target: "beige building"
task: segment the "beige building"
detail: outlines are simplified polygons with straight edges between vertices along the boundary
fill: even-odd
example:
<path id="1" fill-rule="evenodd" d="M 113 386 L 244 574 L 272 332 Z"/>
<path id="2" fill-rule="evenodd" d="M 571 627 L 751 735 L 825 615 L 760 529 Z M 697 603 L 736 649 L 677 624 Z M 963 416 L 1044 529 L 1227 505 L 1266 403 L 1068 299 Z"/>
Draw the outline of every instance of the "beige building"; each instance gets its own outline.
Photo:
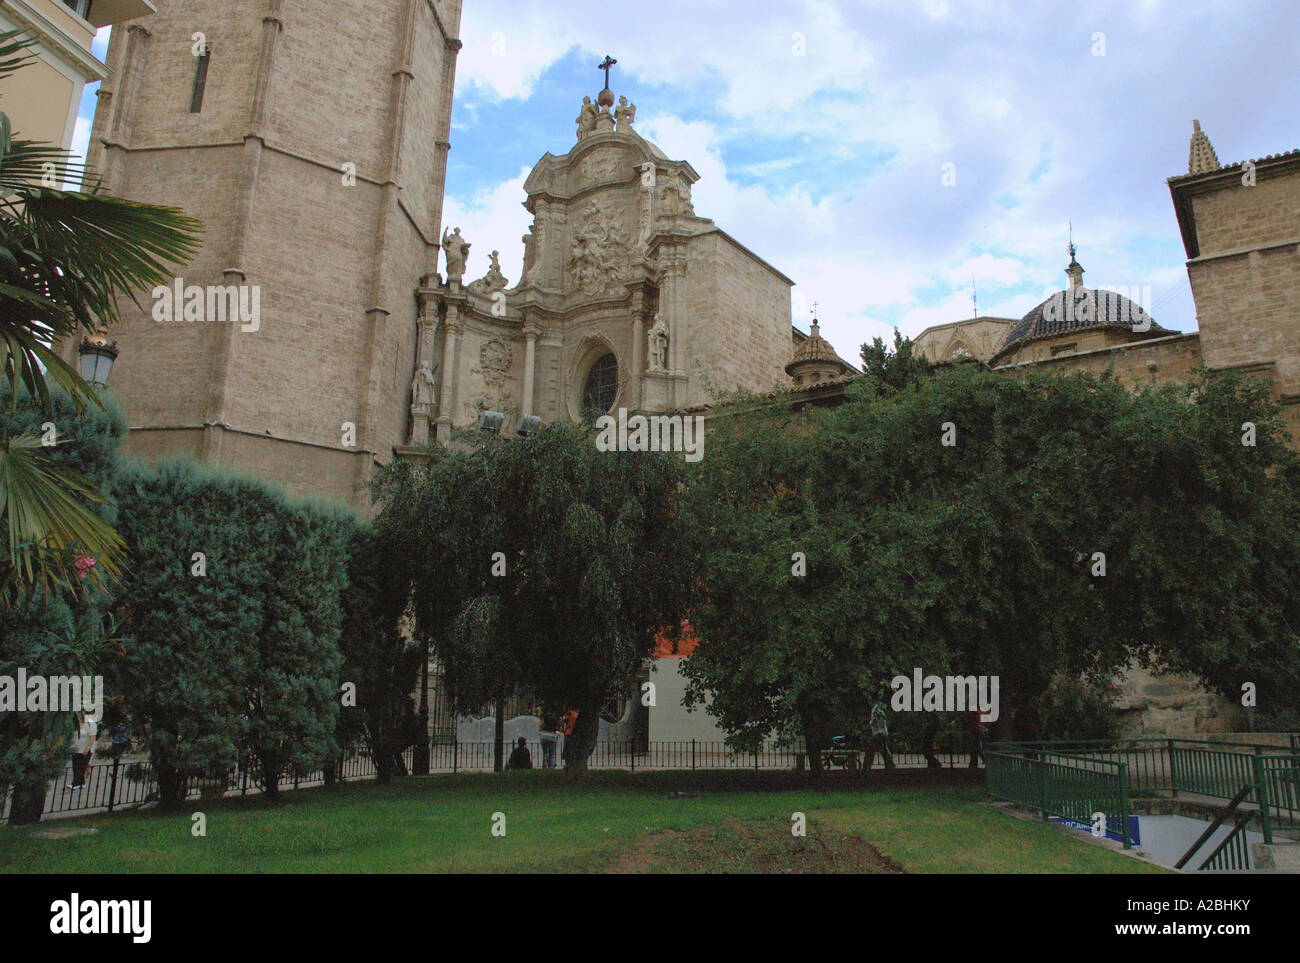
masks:
<path id="1" fill-rule="evenodd" d="M 536 414 L 544 422 L 580 420 L 585 414 L 617 411 L 656 413 L 699 405 L 721 390 L 766 390 L 787 382 L 784 368 L 791 355 L 790 279 L 694 209 L 690 191 L 699 176 L 687 161 L 671 159 L 634 129 L 636 107 L 606 89 L 580 106 L 575 140 L 564 154 L 543 154 L 524 184 L 524 205 L 534 218 L 524 242 L 523 277 L 511 288 L 492 251 L 487 273 L 473 282 L 464 280 L 469 243 L 457 227 L 444 235 L 446 277 L 436 276 L 421 292 L 421 345 L 411 397 L 410 451 L 435 439 L 445 442 L 453 429 L 477 424 L 484 410 L 504 413 L 504 431 L 515 431 L 521 415 Z"/>
<path id="2" fill-rule="evenodd" d="M 71 148 L 79 104 L 85 84 L 104 80 L 109 72 L 91 51 L 96 29 L 154 12 L 152 0 L 0 0 L 0 31 L 20 30 L 38 42 L 32 51 L 36 58 L 0 85 L 0 107 L 9 117 L 12 130 L 23 138 L 56 144 L 65 149 Z"/>
<path id="3" fill-rule="evenodd" d="M 417 345 L 417 288 L 436 270 L 461 0 L 336 0 L 327 6 L 304 0 L 154 0 L 158 12 L 113 29 L 88 157 L 115 195 L 180 208 L 204 223 L 204 245 L 177 281 L 181 295 L 145 292 L 142 310 L 126 302 L 112 332 L 120 351 L 110 385 L 129 416 L 128 451 L 147 457 L 178 453 L 280 482 L 290 490 L 363 503 L 373 468 L 409 436 L 408 399 Z"/>
<path id="4" fill-rule="evenodd" d="M 1197 312 L 1198 332 L 1178 333 L 1161 328 L 1141 307 L 1119 293 L 1084 287 L 1083 270 L 1071 253 L 1066 287 L 1019 319 L 977 318 L 927 328 L 914 342 L 931 362 L 945 363 L 972 358 L 1007 373 L 1028 368 L 1058 371 L 1111 372 L 1130 388 L 1186 381 L 1195 369 L 1248 372 L 1270 384 L 1296 444 L 1300 444 L 1300 221 L 1300 150 L 1222 167 L 1198 121 L 1193 123 L 1188 173 L 1168 180 L 1187 258 L 1187 268 Z M 1207 693 L 1192 679 L 1131 671 L 1122 681 L 1118 705 L 1129 731 L 1149 732 L 1229 730 L 1241 726 L 1240 712 L 1219 696 Z"/>
<path id="5" fill-rule="evenodd" d="M 1113 371 L 1124 384 L 1136 386 L 1185 381 L 1201 365 L 1212 371 L 1246 371 L 1270 383 L 1294 437 L 1300 442 L 1300 258 L 1300 150 L 1223 167 L 1198 122 L 1194 120 L 1187 173 L 1168 180 L 1187 257 L 1187 268 L 1197 312 L 1198 332 L 1180 333 L 1164 329 L 1141 307 L 1122 293 L 1087 288 L 1072 247 L 1066 287 L 1019 319 L 977 318 L 929 327 L 915 339 L 916 347 L 934 364 L 973 358 L 1003 372 L 1027 366 L 1049 370 Z"/>

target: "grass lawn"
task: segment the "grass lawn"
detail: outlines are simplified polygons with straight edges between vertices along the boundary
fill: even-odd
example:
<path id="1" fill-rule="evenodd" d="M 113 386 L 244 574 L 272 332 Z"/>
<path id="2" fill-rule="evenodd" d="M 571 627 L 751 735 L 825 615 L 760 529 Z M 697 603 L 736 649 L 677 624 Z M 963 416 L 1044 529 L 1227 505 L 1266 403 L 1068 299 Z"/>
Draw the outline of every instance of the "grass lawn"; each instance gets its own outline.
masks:
<path id="1" fill-rule="evenodd" d="M 195 802 L 182 814 L 128 813 L 46 822 L 34 827 L 0 827 L 0 873 L 456 872 L 917 872 L 1134 873 L 1161 870 L 1041 824 L 1016 819 L 992 806 L 978 787 L 922 785 L 858 789 L 846 784 L 818 791 L 788 781 L 774 789 L 772 775 L 598 772 L 579 785 L 567 785 L 553 771 L 409 779 L 384 788 L 368 782 L 286 793 L 275 806 L 254 798 Z M 796 810 L 807 815 L 807 837 L 791 836 L 791 816 Z M 205 812 L 207 837 L 192 836 L 191 812 Z M 492 836 L 494 813 L 505 814 L 505 837 Z M 61 830 L 94 830 L 65 836 Z"/>

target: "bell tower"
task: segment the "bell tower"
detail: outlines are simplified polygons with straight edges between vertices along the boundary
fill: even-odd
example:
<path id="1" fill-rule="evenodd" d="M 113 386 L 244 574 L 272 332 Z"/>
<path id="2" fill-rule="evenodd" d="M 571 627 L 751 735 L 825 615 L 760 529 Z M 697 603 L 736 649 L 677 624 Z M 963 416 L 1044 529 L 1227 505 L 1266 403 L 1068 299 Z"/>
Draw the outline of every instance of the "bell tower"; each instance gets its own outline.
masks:
<path id="1" fill-rule="evenodd" d="M 364 507 L 374 466 L 389 460 L 405 438 L 418 329 L 416 292 L 436 268 L 462 0 L 157 0 L 157 12 L 115 27 L 92 131 L 89 161 L 110 192 L 122 197 L 180 208 L 204 223 L 203 247 L 166 292 L 146 292 L 139 306 L 123 304 L 122 323 L 112 330 L 121 352 L 109 385 L 129 415 L 128 450 L 150 458 L 179 453 L 282 483 L 293 492 L 343 499 Z"/>

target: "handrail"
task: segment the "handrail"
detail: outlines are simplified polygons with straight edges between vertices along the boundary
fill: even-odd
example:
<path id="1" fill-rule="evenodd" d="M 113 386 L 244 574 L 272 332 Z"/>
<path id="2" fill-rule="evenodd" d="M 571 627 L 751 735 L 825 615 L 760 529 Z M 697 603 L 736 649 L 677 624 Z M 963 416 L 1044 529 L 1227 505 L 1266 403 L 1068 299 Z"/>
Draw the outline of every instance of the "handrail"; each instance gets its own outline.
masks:
<path id="1" fill-rule="evenodd" d="M 1235 844 L 1232 854 L 1238 857 L 1233 861 L 1235 869 L 1249 869 L 1249 858 L 1244 845 L 1239 840 L 1244 836 L 1245 828 L 1252 817 L 1250 813 L 1243 813 L 1237 817 L 1233 830 L 1199 866 L 1197 871 L 1202 871 L 1218 858 L 1220 854 L 1231 844 Z"/>
<path id="2" fill-rule="evenodd" d="M 1005 740 L 987 744 L 1011 747 L 1039 747 L 1063 744 L 1074 746 L 1100 746 L 1115 747 L 1118 752 L 1125 746 L 1136 748 L 1138 744 L 1165 745 L 1172 741 L 1174 743 L 1230 749 L 1260 749 L 1269 753 L 1292 754 L 1286 745 L 1246 742 L 1235 742 L 1177 737 L 1117 737 L 1112 739 L 1042 740 L 1025 741 L 1017 740 Z"/>
<path id="3" fill-rule="evenodd" d="M 1125 763 L 1107 759 L 1100 759 L 1094 756 L 1078 755 L 1059 752 L 1025 744 L 1025 750 L 1036 752 L 1043 756 L 1062 759 L 1068 759 L 1086 762 L 1094 764 L 1120 767 L 1125 765 Z M 1025 751 L 1004 751 L 1005 747 L 1012 744 L 1002 743 L 995 743 L 985 747 L 987 752 L 994 753 L 1007 758 L 1022 758 Z M 1049 758 L 1041 761 L 1051 761 Z"/>
<path id="4" fill-rule="evenodd" d="M 1213 834 L 1236 810 L 1246 797 L 1256 788 L 1252 784 L 1246 784 L 1236 793 L 1226 808 L 1221 811 L 1216 818 L 1198 838 L 1175 865 L 1175 869 L 1181 869 Z M 1235 828 L 1228 838 L 1236 833 Z M 1248 813 L 1245 817 L 1248 821 L 1250 817 Z"/>

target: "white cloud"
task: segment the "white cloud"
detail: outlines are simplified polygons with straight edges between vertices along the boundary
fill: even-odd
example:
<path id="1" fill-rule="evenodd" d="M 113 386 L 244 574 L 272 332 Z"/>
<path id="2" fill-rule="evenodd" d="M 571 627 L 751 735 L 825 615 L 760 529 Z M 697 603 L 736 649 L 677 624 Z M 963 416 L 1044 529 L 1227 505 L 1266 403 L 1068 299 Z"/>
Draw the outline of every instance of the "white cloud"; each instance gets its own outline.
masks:
<path id="1" fill-rule="evenodd" d="M 906 332 L 970 315 L 970 276 L 980 293 L 980 314 L 1018 317 L 1064 282 L 1066 223 L 1071 219 L 1089 284 L 1152 285 L 1157 322 L 1194 328 L 1177 230 L 1164 179 L 1181 171 L 1192 115 L 1201 117 L 1224 157 L 1260 155 L 1296 146 L 1278 137 L 1300 121 L 1300 108 L 1272 92 L 1294 88 L 1298 70 L 1282 30 L 1264 36 L 1249 27 L 1253 15 L 1188 0 L 1186 16 L 1172 19 L 1143 10 L 1043 8 L 993 0 L 978 3 L 796 0 L 755 12 L 749 0 L 665 0 L 651 8 L 614 10 L 602 0 L 542 4 L 478 0 L 466 6 L 457 100 L 565 97 L 576 107 L 581 91 L 542 91 L 537 83 L 548 67 L 576 48 L 591 56 L 591 94 L 601 85 L 594 65 L 607 50 L 619 60 L 612 86 L 638 95 L 639 129 L 672 157 L 687 160 L 703 175 L 694 195 L 696 209 L 796 280 L 795 299 L 818 304 L 824 333 L 846 358 L 895 317 Z M 461 204 L 448 198 L 448 222 L 459 216 L 475 245 L 472 261 L 498 246 L 508 275 L 515 279 L 527 220 L 518 177 Z M 1256 81 L 1270 109 L 1242 113 L 1232 90 L 1218 81 L 1249 67 L 1265 71 Z M 1174 86 L 1156 80 L 1194 56 L 1202 68 Z M 487 135 L 470 115 L 457 140 L 458 151 Z M 519 159 L 570 147 L 571 127 Z M 1091 57 L 1091 36 L 1106 31 L 1108 56 Z M 957 186 L 940 186 L 941 164 L 956 164 Z M 801 328 L 810 320 L 806 306 L 793 312 Z"/>
<path id="2" fill-rule="evenodd" d="M 488 271 L 490 251 L 498 249 L 501 269 L 512 285 L 518 283 L 522 272 L 523 247 L 521 239 L 527 232 L 532 218 L 521 205 L 526 196 L 522 188 L 530 169 L 524 168 L 518 175 L 464 201 L 448 194 L 444 202 L 443 224 L 449 228 L 461 227 L 463 235 L 471 242 L 471 251 L 467 260 L 466 279 L 471 280 L 483 276 Z"/>

